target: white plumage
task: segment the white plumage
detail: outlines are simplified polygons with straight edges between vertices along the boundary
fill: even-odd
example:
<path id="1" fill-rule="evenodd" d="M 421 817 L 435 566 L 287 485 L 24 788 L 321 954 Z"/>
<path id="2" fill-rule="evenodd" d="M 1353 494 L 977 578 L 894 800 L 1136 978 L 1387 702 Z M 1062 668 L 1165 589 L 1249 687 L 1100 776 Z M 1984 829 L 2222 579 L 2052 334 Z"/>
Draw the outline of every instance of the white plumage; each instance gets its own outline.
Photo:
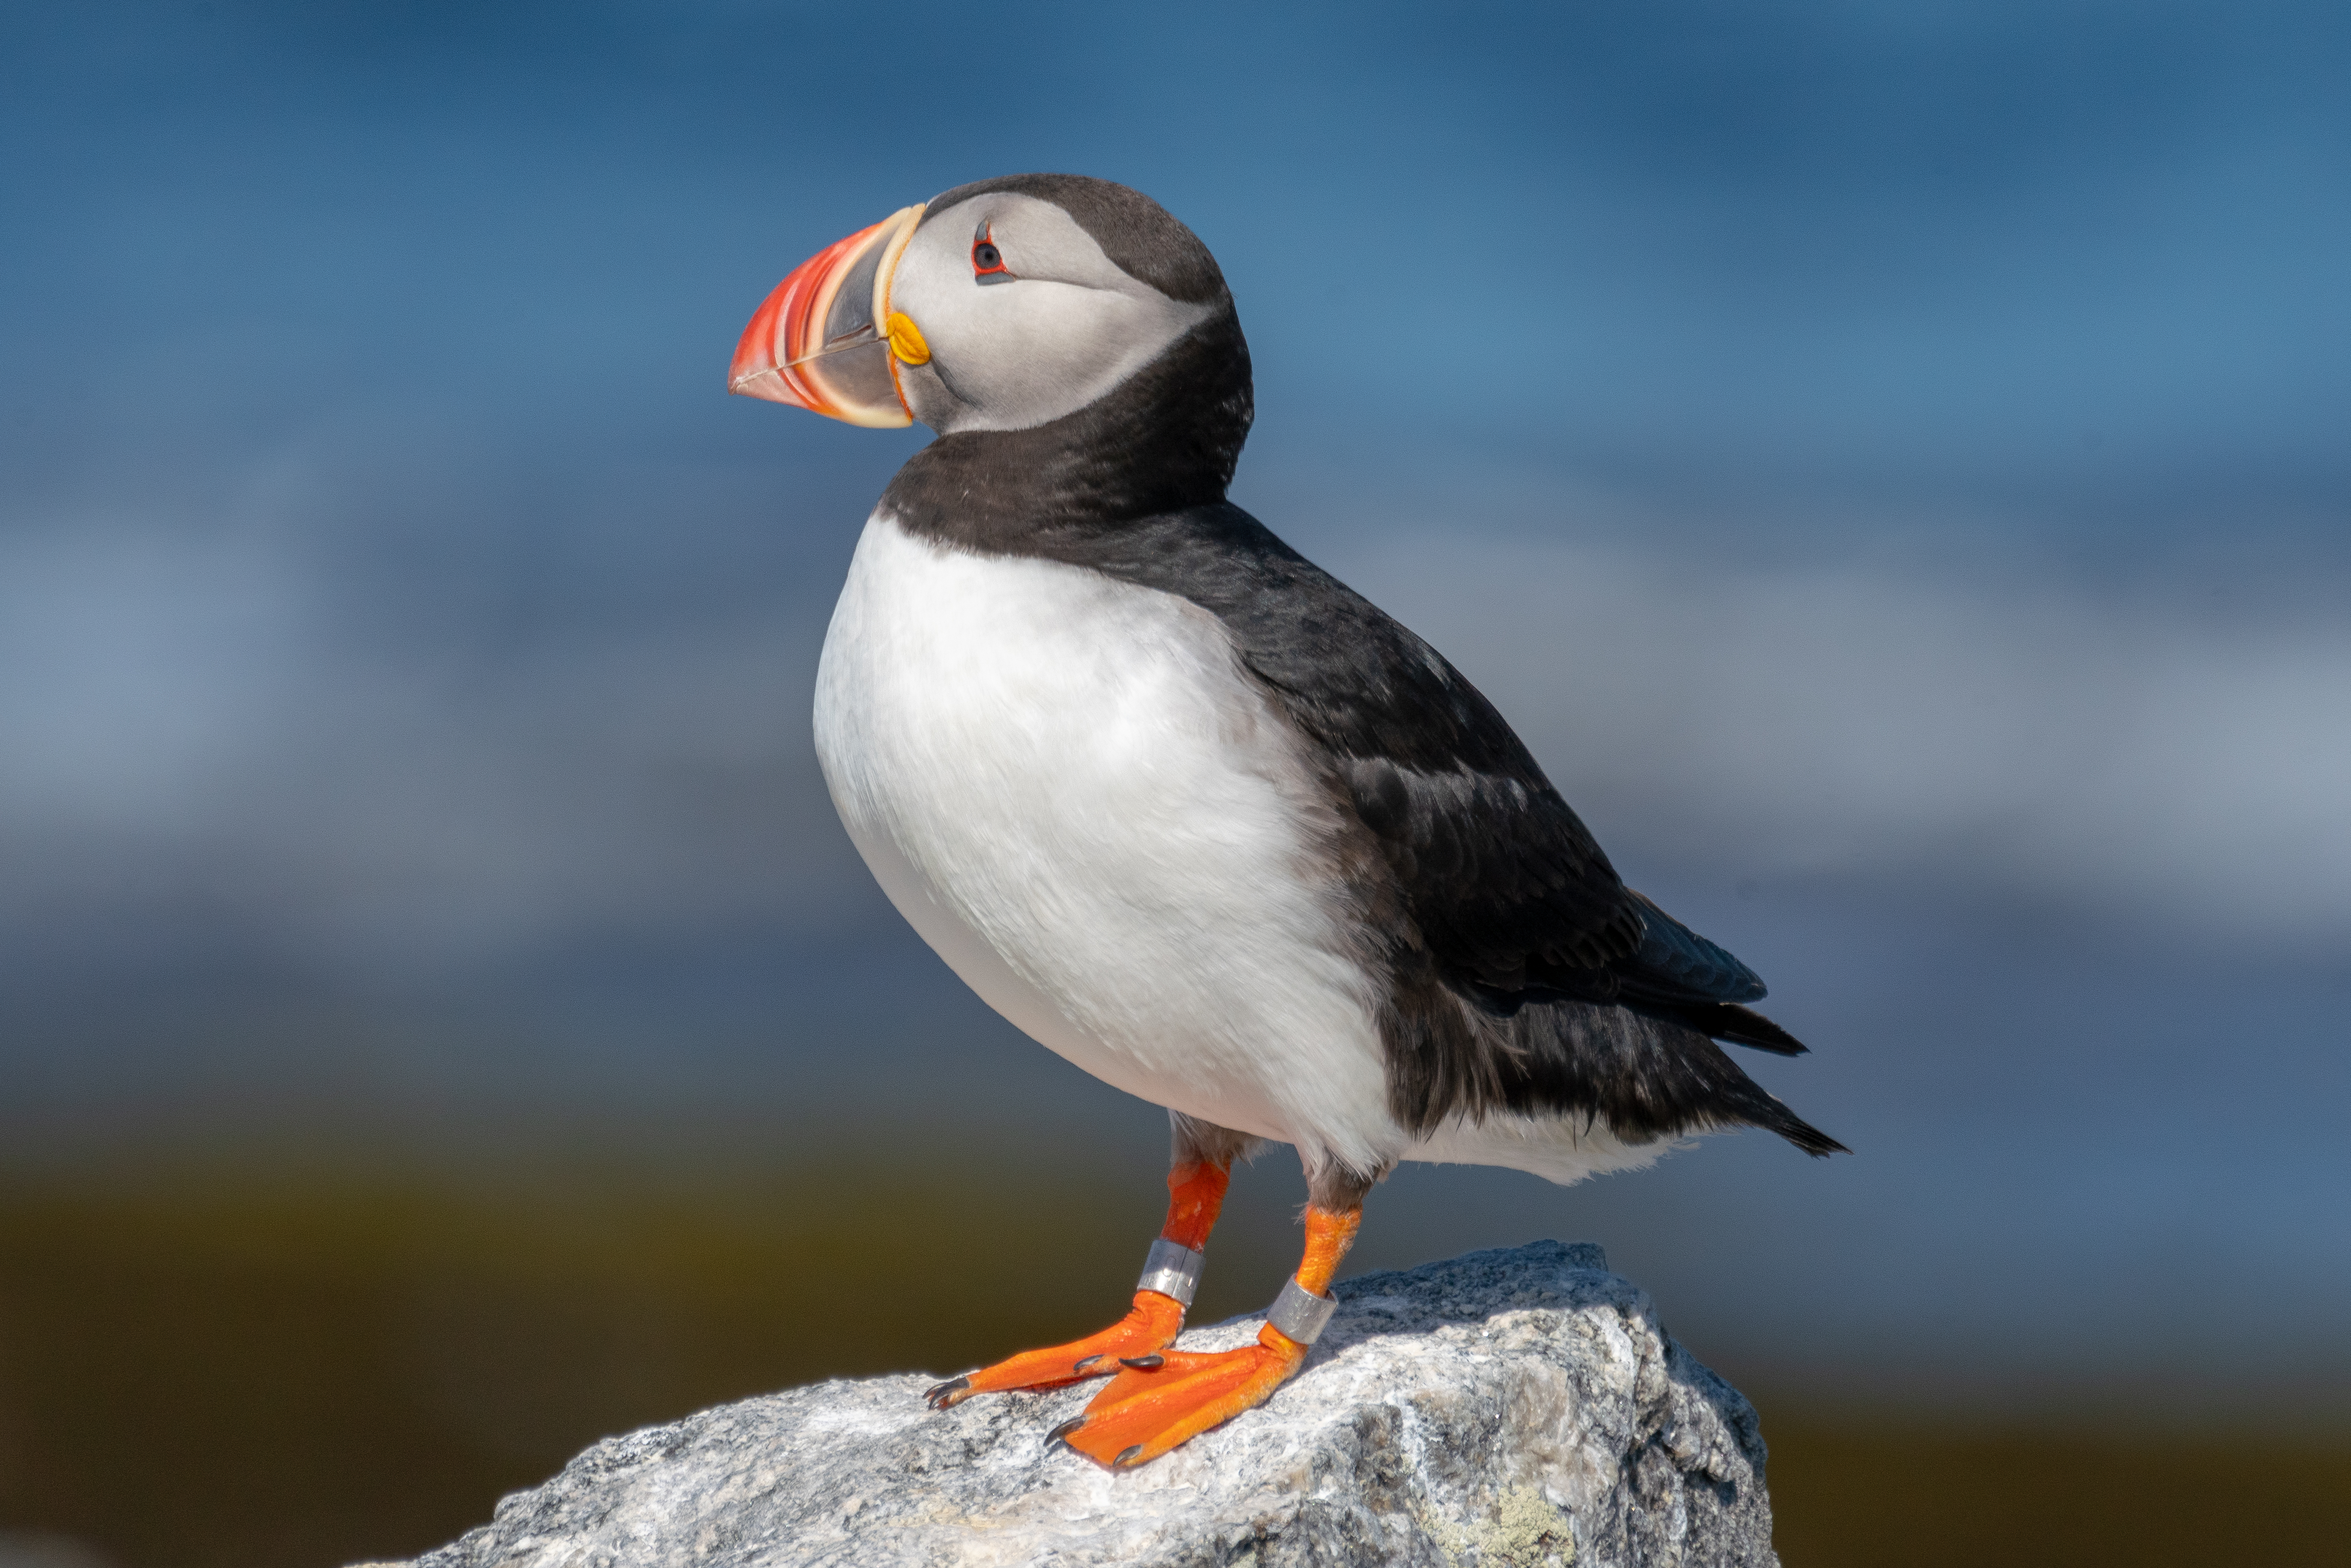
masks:
<path id="1" fill-rule="evenodd" d="M 1402 1156 L 1507 1166 L 1561 1180 L 1648 1162 L 1666 1145 L 1628 1146 L 1559 1118 L 1504 1115 L 1449 1124 L 1418 1146 L 1389 1113 L 1376 1013 L 1381 981 L 1356 957 L 1353 925 L 1322 850 L 1335 824 L 1290 729 L 1241 670 L 1218 620 L 1183 599 L 1038 558 L 982 557 L 914 538 L 880 514 L 866 524 L 825 643 L 816 689 L 815 741 L 835 803 L 855 843 L 898 910 L 977 993 L 1035 1039 L 1114 1087 L 1217 1124 L 1294 1145 L 1311 1170 L 1335 1159 L 1356 1170 L 1381 1170 Z"/>

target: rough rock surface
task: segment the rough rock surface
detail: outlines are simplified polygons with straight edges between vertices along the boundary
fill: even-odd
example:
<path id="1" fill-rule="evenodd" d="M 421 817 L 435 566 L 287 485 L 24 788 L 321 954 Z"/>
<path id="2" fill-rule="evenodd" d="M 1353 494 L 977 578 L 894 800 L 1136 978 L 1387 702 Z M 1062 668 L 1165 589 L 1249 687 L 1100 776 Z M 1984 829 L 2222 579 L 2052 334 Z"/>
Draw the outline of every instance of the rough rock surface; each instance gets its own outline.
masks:
<path id="1" fill-rule="evenodd" d="M 1264 1405 L 1139 1470 L 1113 1474 L 1043 1438 L 1099 1385 L 1039 1396 L 981 1396 L 943 1414 L 923 1406 L 924 1375 L 831 1382 L 746 1401 L 597 1444 L 544 1486 L 503 1499 L 491 1523 L 419 1560 L 413 1568 L 653 1568 L 664 1565 L 904 1564 L 1426 1564 L 1432 1568 L 1530 1568 L 1535 1564 L 1775 1564 L 1759 1424 L 1748 1401 L 1665 1335 L 1646 1295 L 1608 1272 L 1598 1247 L 1546 1242 L 1343 1282 L 1340 1310 L 1303 1372 Z M 1186 1333 L 1185 1349 L 1223 1349 L 1252 1339 L 1262 1319 L 1249 1316 Z"/>

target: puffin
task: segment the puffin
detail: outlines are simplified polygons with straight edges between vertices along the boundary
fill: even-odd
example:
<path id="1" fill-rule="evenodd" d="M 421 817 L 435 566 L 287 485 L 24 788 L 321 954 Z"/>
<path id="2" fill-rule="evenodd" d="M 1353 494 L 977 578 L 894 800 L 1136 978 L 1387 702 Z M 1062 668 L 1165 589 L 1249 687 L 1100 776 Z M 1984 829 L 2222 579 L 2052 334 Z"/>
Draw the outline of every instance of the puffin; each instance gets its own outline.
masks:
<path id="1" fill-rule="evenodd" d="M 1049 1436 L 1112 1469 L 1142 1465 L 1261 1403 L 1300 1369 L 1336 1307 L 1330 1290 L 1374 1186 L 1404 1160 L 1509 1166 L 1562 1184 L 1645 1166 L 1695 1134 L 1761 1127 L 1814 1156 L 1848 1151 L 1753 1082 L 1718 1041 L 1789 1056 L 1807 1048 L 1749 1005 L 1766 992 L 1755 972 L 1630 887 L 1495 706 L 1435 649 L 1226 498 L 1254 413 L 1250 358 L 1229 287 L 1207 246 L 1151 197 L 1104 179 L 1042 172 L 968 183 L 851 235 L 793 269 L 758 308 L 734 351 L 728 390 L 872 428 L 926 424 L 936 435 L 894 475 L 864 524 L 820 654 L 814 699 L 815 749 L 841 821 L 891 903 L 966 984 L 1031 1038 L 1109 1084 L 1166 1108 L 1172 1127 L 1168 1211 L 1123 1319 L 1081 1340 L 1017 1354 L 930 1388 L 931 1406 L 1106 1378 L 1092 1403 Z M 1307 1179 L 1303 1251 L 1253 1344 L 1213 1354 L 1175 1349 L 1234 1166 L 1271 1142 L 1294 1147 Z"/>

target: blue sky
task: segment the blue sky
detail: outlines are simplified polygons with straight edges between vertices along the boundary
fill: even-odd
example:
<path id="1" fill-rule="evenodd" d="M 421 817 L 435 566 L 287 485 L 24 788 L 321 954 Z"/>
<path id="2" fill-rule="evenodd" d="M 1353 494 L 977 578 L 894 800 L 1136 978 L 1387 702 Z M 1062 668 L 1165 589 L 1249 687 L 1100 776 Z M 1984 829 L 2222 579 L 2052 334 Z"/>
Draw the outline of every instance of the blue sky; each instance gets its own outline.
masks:
<path id="1" fill-rule="evenodd" d="M 0 1074 L 11 1124 L 65 1145 L 225 1105 L 422 1109 L 553 1096 L 580 1115 L 869 1117 L 901 1042 L 939 1093 L 978 1097 L 1062 1071 L 941 985 L 841 841 L 807 750 L 806 696 L 825 616 L 865 507 L 922 434 L 873 434 L 719 394 L 735 334 L 776 278 L 823 243 L 967 178 L 1049 167 L 1118 177 L 1161 198 L 1218 253 L 1257 357 L 1260 416 L 1236 494 L 1279 530 L 1434 639 L 1510 712 L 1629 876 L 1757 965 L 1815 1058 L 1758 1072 L 1864 1155 L 1819 1168 L 1744 1139 L 1566 1196 L 1489 1183 L 1395 1188 L 1395 1246 L 1427 1254 L 1580 1225 L 1721 1336 L 1782 1357 L 1949 1343 L 1954 1301 L 2011 1365 L 2034 1299 L 2093 1307 L 2134 1355 L 2195 1332 L 2147 1281 L 2183 1256 L 2233 1258 L 2285 1333 L 2351 1311 L 2342 1105 L 2351 924 L 2351 23 L 2323 5 L 1668 5 L 1273 13 L 1262 7 L 260 6 L 20 8 L 0 22 L 0 966 L 14 1018 Z M 1156 1150 L 1147 1114 L 1088 1099 L 1102 1124 Z"/>

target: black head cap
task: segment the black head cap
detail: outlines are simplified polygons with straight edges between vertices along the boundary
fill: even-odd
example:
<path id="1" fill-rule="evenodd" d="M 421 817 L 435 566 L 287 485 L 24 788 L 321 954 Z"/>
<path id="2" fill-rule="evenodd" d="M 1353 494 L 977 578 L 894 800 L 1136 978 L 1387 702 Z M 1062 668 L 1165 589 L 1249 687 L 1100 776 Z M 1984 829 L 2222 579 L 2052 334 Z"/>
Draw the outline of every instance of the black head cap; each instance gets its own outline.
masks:
<path id="1" fill-rule="evenodd" d="M 1070 214 L 1121 270 L 1174 299 L 1195 305 L 1229 299 L 1228 290 L 1214 256 L 1195 234 L 1152 198 L 1123 184 L 1082 175 L 1061 173 L 1028 173 L 976 182 L 944 192 L 928 204 L 929 212 L 942 212 L 971 197 L 1002 191 L 1049 202 Z"/>

